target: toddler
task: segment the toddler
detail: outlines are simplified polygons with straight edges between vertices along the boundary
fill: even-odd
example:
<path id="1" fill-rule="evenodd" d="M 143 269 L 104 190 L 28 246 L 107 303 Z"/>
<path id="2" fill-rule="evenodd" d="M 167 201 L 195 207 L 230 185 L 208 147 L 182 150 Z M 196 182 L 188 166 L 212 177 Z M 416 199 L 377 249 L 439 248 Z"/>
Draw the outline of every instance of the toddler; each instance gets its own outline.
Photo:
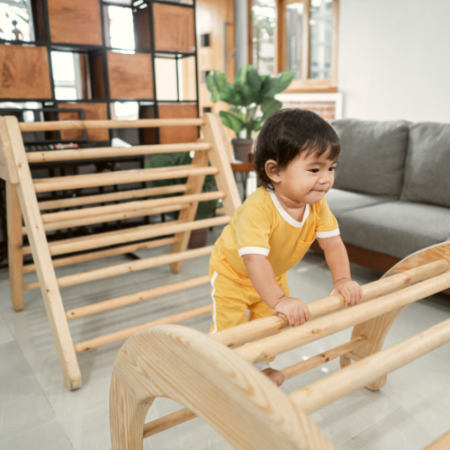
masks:
<path id="1" fill-rule="evenodd" d="M 254 168 L 262 185 L 235 212 L 230 224 L 226 226 L 215 244 L 210 261 L 210 274 L 212 289 L 213 311 L 211 334 L 246 322 L 248 309 L 250 321 L 277 313 L 284 314 L 292 327 L 304 324 L 309 318 L 308 308 L 300 299 L 290 296 L 287 272 L 301 260 L 316 238 L 324 253 L 332 275 L 334 285 L 330 294 L 340 293 L 345 297 L 345 306 L 355 306 L 363 296 L 360 286 L 351 279 L 348 256 L 340 235 L 337 221 L 329 209 L 325 195 L 333 186 L 335 169 L 340 150 L 338 137 L 332 127 L 315 113 L 299 109 L 283 109 L 272 115 L 264 124 L 257 139 L 254 158 Z M 257 366 L 279 386 L 284 382 L 283 373 L 271 368 L 267 361 Z"/>

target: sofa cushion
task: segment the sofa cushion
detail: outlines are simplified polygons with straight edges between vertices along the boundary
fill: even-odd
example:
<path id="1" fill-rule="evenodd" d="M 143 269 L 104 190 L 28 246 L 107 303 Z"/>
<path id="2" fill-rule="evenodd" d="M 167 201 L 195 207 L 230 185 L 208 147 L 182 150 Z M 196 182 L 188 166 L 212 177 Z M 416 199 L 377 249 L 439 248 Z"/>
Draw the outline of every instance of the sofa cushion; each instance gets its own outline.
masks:
<path id="1" fill-rule="evenodd" d="M 341 153 L 336 170 L 335 183 L 336 188 L 375 195 L 400 196 L 403 182 L 403 175 L 405 162 L 409 128 L 409 123 L 405 121 L 362 121 L 354 119 L 344 119 L 331 122 L 339 137 L 341 145 Z"/>
<path id="2" fill-rule="evenodd" d="M 343 213 L 353 210 L 395 200 L 395 198 L 390 196 L 378 196 L 353 192 L 332 188 L 326 195 L 326 199 L 332 212 L 338 220 Z"/>
<path id="3" fill-rule="evenodd" d="M 433 205 L 413 203 L 400 201 L 394 201 L 343 213 L 339 220 L 341 236 L 345 243 L 352 244 L 367 249 L 387 254 L 399 258 L 403 258 L 414 252 L 432 245 L 443 242 L 450 236 L 450 209 Z"/>
<path id="4" fill-rule="evenodd" d="M 415 202 L 426 203 L 450 207 L 450 124 L 430 123 L 418 123 L 411 126 L 405 169 L 405 179 L 401 199 Z"/>

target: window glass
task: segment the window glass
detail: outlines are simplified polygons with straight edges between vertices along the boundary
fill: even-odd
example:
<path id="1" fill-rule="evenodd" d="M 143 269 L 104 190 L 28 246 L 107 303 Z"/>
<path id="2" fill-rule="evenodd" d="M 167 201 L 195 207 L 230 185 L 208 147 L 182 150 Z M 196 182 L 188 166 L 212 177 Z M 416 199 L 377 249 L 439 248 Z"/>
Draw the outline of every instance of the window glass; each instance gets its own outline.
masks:
<path id="1" fill-rule="evenodd" d="M 303 26 L 304 6 L 304 2 L 297 2 L 286 5 L 286 19 L 286 69 L 297 73 L 294 79 L 302 79 L 302 40 Z"/>
<path id="2" fill-rule="evenodd" d="M 74 100 L 83 98 L 82 85 L 80 69 L 80 55 L 75 53 L 69 52 L 52 51 L 51 55 L 53 78 L 55 89 L 55 96 L 57 100 Z"/>
<path id="3" fill-rule="evenodd" d="M 32 20 L 31 15 L 31 9 L 30 0 L 2 1 L 0 0 L 0 39 L 15 41 L 24 41 L 29 42 L 35 40 Z"/>
<path id="4" fill-rule="evenodd" d="M 109 24 L 110 44 L 111 48 L 134 50 L 135 48 L 134 26 L 132 9 L 118 6 L 109 6 L 108 9 Z"/>
<path id="5" fill-rule="evenodd" d="M 309 78 L 318 79 L 331 79 L 332 40 L 333 20 L 333 0 L 311 0 L 309 25 L 310 27 L 310 71 Z"/>
<path id="6" fill-rule="evenodd" d="M 276 0 L 253 0 L 252 11 L 252 62 L 254 67 L 258 70 L 261 75 L 274 74 L 275 70 L 274 66 L 275 62 L 276 5 Z"/>

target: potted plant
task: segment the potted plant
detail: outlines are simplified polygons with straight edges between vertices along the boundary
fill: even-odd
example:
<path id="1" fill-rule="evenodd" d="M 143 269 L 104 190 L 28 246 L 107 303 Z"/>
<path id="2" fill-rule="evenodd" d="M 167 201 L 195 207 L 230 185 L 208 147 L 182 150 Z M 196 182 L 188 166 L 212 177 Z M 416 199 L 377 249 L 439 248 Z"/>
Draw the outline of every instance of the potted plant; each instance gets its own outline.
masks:
<path id="1" fill-rule="evenodd" d="M 211 71 L 206 78 L 206 85 L 211 94 L 211 99 L 213 103 L 220 101 L 227 102 L 230 106 L 229 111 L 220 111 L 219 114 L 224 125 L 236 132 L 236 139 L 232 139 L 235 158 L 241 161 L 248 162 L 248 156 L 251 152 L 253 142 L 252 131 L 258 132 L 267 118 L 282 107 L 282 103 L 274 98 L 276 94 L 286 90 L 296 74 L 291 71 L 283 71 L 276 76 L 266 75 L 260 75 L 250 63 L 241 67 L 236 75 L 233 83 L 228 83 L 225 73 L 217 70 Z M 240 137 L 241 131 L 245 131 L 245 140 Z"/>
<path id="2" fill-rule="evenodd" d="M 189 165 L 191 162 L 191 156 L 187 153 L 178 153 L 154 155 L 145 165 L 146 168 L 154 168 L 183 165 Z M 209 200 L 211 201 L 199 202 L 195 218 L 194 220 L 201 220 L 211 217 L 214 213 L 217 206 L 218 200 Z M 208 228 L 201 229 L 192 231 L 188 247 L 192 249 L 202 247 L 206 245 L 206 239 Z M 151 181 L 147 181 L 147 187 L 158 187 L 182 184 L 186 184 L 188 178 L 176 178 Z M 213 175 L 207 175 L 201 192 L 210 192 L 216 189 L 215 179 Z M 175 220 L 178 218 L 179 212 L 170 212 L 169 215 Z M 175 196 L 181 194 L 170 194 L 160 197 L 166 197 Z"/>

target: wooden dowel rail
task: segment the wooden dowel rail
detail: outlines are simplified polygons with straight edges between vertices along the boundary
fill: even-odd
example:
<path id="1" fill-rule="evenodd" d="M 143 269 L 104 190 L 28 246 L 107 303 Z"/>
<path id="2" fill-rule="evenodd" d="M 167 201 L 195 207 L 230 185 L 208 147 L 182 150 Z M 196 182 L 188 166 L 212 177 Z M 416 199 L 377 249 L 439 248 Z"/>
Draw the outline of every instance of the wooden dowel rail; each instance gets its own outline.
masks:
<path id="1" fill-rule="evenodd" d="M 383 314 L 406 306 L 450 287 L 450 271 L 401 290 L 378 298 L 366 303 L 360 304 L 356 306 L 307 323 L 302 326 L 290 329 L 286 331 L 237 348 L 236 352 L 247 361 L 254 363 L 268 359 L 319 339 L 363 322 L 370 320 Z"/>
<path id="2" fill-rule="evenodd" d="M 145 119 L 125 121 L 111 120 L 95 120 L 73 121 L 49 121 L 47 122 L 19 123 L 19 129 L 23 132 L 49 131 L 68 130 L 101 129 L 137 128 L 173 127 L 184 126 L 201 126 L 205 124 L 204 119 L 200 118 L 199 119 L 193 118 L 191 119 L 188 118 L 184 119 Z"/>
<path id="3" fill-rule="evenodd" d="M 148 197 L 186 192 L 186 184 L 180 185 L 182 184 L 170 186 L 122 191 L 109 193 L 105 194 L 91 195 L 55 200 L 40 201 L 38 204 L 40 211 L 64 208 L 69 208 L 87 205 L 113 202 L 123 200 L 129 200 Z"/>
<path id="4" fill-rule="evenodd" d="M 337 358 L 356 348 L 358 348 L 366 344 L 367 340 L 363 337 L 359 337 L 351 341 L 307 360 L 281 370 L 287 380 L 292 378 Z M 196 414 L 187 408 L 170 414 L 145 424 L 143 438 L 149 437 L 178 425 L 186 422 L 197 417 Z"/>
<path id="5" fill-rule="evenodd" d="M 213 246 L 206 246 L 198 249 L 177 253 L 166 254 L 129 262 L 89 271 L 58 277 L 57 282 L 59 287 L 65 287 L 97 280 L 110 277 L 122 275 L 127 273 L 134 272 L 163 265 L 207 255 L 212 252 Z M 24 290 L 26 291 L 39 288 L 39 282 L 24 284 Z"/>
<path id="6" fill-rule="evenodd" d="M 308 414 L 312 413 L 360 388 L 373 382 L 379 378 L 450 342 L 450 318 L 414 336 L 363 359 L 321 380 L 315 382 L 289 395 L 290 399 Z"/>
<path id="7" fill-rule="evenodd" d="M 212 308 L 211 304 L 184 312 L 169 316 L 144 324 L 126 329 L 79 343 L 74 345 L 75 352 L 78 353 L 82 352 L 125 339 L 138 332 L 151 327 L 159 325 L 164 325 L 173 324 L 205 314 L 210 313 Z"/>
<path id="8" fill-rule="evenodd" d="M 450 448 L 450 431 L 449 431 L 425 448 L 424 450 L 449 450 Z"/>
<path id="9" fill-rule="evenodd" d="M 60 241 L 56 241 L 49 244 L 51 255 L 55 255 L 73 253 L 85 250 L 123 244 L 146 239 L 173 234 L 183 231 L 190 231 L 198 229 L 227 224 L 230 219 L 227 215 L 215 218 L 207 219 L 186 223 L 173 222 L 169 224 L 165 223 L 145 226 L 130 229 L 104 233 L 80 238 L 76 238 Z M 29 254 L 31 251 L 30 247 L 24 247 L 23 254 Z"/>
<path id="10" fill-rule="evenodd" d="M 106 147 L 86 149 L 69 150 L 34 152 L 27 152 L 27 159 L 29 163 L 38 163 L 64 161 L 85 160 L 89 159 L 106 158 L 124 157 L 159 154 L 196 151 L 207 151 L 212 148 L 210 143 L 198 143 L 167 144 L 153 145 L 142 145 L 127 147 Z"/>
<path id="11" fill-rule="evenodd" d="M 439 260 L 392 276 L 386 277 L 371 283 L 362 286 L 363 296 L 360 303 L 365 302 L 396 291 L 400 289 L 441 274 L 446 272 L 449 268 L 449 264 L 444 260 Z M 277 332 L 287 327 L 289 323 L 283 315 L 274 315 L 264 318 L 243 324 L 233 328 L 221 331 L 215 334 L 211 335 L 212 338 L 231 348 L 235 347 Z M 344 308 L 344 299 L 342 295 L 338 294 L 308 303 L 307 305 L 310 312 L 310 321 L 326 314 L 332 313 Z"/>
<path id="12" fill-rule="evenodd" d="M 158 239 L 157 239 L 146 242 L 118 247 L 111 249 L 95 252 L 91 252 L 87 253 L 63 258 L 55 259 L 52 262 L 54 267 L 60 267 L 68 265 L 77 264 L 83 262 L 100 259 L 125 254 L 141 250 L 155 248 L 175 243 L 175 237 Z M 28 264 L 23 267 L 23 273 L 31 273 L 36 271 L 35 264 Z"/>
<path id="13" fill-rule="evenodd" d="M 113 205 L 95 207 L 79 209 L 75 210 L 44 214 L 41 216 L 44 224 L 98 216 L 117 213 L 121 213 L 165 206 L 176 204 L 182 204 L 222 199 L 226 197 L 226 192 L 218 191 L 197 194 L 177 196 L 172 197 L 139 201 L 125 203 Z"/>
<path id="14" fill-rule="evenodd" d="M 132 304 L 160 296 L 165 295 L 198 286 L 210 283 L 209 275 L 204 276 L 160 287 L 117 298 L 104 301 L 78 308 L 66 311 L 66 316 L 69 321 L 77 318 L 86 316 Z"/>
<path id="15" fill-rule="evenodd" d="M 134 210 L 94 216 L 90 216 L 79 219 L 68 220 L 59 222 L 45 223 L 44 228 L 45 231 L 52 231 L 73 228 L 95 224 L 113 222 L 138 217 L 148 216 L 166 213 L 179 211 L 189 207 L 189 204 L 180 204 L 175 203 L 170 205 L 157 208 L 153 207 L 147 208 L 139 208 Z M 25 226 L 21 229 L 23 235 L 27 234 Z"/>
<path id="16" fill-rule="evenodd" d="M 196 168 L 189 165 L 184 166 L 176 166 L 173 168 L 143 169 L 92 174 L 61 177 L 57 177 L 42 179 L 37 179 L 32 182 L 36 193 L 62 190 L 78 189 L 94 187 L 150 181 L 188 177 L 188 176 L 211 175 L 218 174 L 218 169 L 214 167 L 200 167 Z"/>

